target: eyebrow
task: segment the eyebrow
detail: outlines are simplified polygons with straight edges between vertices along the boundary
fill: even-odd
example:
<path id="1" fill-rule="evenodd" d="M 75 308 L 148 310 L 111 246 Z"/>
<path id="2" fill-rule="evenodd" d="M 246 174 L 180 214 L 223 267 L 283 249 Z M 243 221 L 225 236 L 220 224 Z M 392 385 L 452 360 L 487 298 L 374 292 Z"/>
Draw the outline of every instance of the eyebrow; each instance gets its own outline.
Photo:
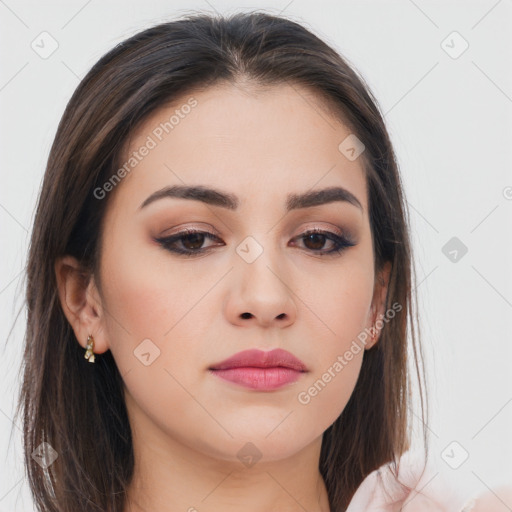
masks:
<path id="1" fill-rule="evenodd" d="M 239 200 L 236 195 L 200 185 L 196 186 L 192 186 L 174 185 L 165 187 L 153 193 L 140 205 L 139 210 L 158 200 L 165 198 L 177 198 L 195 200 L 211 205 L 231 210 L 236 210 L 239 205 Z M 330 187 L 322 189 L 298 194 L 288 194 L 286 202 L 286 211 L 312 207 L 334 202 L 347 202 L 357 207 L 363 211 L 363 208 L 359 200 L 349 191 L 342 187 Z"/>

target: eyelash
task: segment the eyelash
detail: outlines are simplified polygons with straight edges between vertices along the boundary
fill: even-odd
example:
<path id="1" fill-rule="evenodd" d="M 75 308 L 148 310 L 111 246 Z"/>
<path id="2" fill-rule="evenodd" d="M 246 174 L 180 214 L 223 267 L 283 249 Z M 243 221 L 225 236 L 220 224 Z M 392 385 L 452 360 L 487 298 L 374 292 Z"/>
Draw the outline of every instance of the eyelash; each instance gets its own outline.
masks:
<path id="1" fill-rule="evenodd" d="M 176 248 L 173 244 L 185 238 L 189 235 L 200 234 L 212 240 L 219 240 L 217 236 L 209 232 L 193 229 L 187 229 L 169 237 L 159 238 L 155 239 L 163 248 L 171 252 L 187 257 L 191 257 L 208 252 L 212 247 L 195 250 L 187 250 Z M 357 245 L 344 236 L 340 236 L 329 231 L 321 230 L 317 228 L 313 228 L 294 238 L 303 239 L 308 236 L 314 234 L 324 235 L 328 239 L 335 243 L 335 247 L 328 251 L 320 251 L 310 250 L 315 254 L 321 256 L 335 256 L 340 254 L 349 247 Z"/>

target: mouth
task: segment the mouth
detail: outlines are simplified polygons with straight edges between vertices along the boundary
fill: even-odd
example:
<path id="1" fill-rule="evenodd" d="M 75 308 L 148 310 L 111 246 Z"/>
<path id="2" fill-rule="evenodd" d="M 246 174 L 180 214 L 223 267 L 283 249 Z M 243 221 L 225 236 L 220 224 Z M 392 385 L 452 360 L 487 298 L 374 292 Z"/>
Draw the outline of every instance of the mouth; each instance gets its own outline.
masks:
<path id="1" fill-rule="evenodd" d="M 243 387 L 260 391 L 271 391 L 296 382 L 308 371 L 304 363 L 289 352 L 281 349 L 277 349 L 267 352 L 254 349 L 241 352 L 227 359 L 208 368 L 211 373 L 224 380 Z"/>

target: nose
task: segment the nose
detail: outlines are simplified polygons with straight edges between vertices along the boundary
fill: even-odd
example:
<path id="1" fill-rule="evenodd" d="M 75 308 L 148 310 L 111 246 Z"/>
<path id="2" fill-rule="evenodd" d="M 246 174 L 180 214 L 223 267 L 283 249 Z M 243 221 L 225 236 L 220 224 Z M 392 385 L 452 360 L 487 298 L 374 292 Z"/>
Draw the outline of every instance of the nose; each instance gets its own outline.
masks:
<path id="1" fill-rule="evenodd" d="M 264 251 L 256 260 L 251 263 L 240 260 L 231 273 L 227 300 L 225 304 L 225 313 L 231 323 L 241 326 L 256 325 L 267 328 L 272 326 L 284 328 L 294 323 L 296 318 L 296 299 L 286 274 L 266 255 L 267 251 Z"/>

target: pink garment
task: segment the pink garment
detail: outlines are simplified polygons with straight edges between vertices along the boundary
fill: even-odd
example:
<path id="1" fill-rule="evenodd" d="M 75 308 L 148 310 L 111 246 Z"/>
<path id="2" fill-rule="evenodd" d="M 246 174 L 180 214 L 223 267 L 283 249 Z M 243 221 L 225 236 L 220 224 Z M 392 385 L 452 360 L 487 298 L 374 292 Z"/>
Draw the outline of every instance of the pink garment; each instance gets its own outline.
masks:
<path id="1" fill-rule="evenodd" d="M 399 480 L 413 490 L 403 489 L 397 482 L 391 470 L 391 465 L 387 464 L 369 474 L 358 488 L 349 505 L 346 512 L 471 512 L 476 503 L 476 498 L 470 498 L 466 496 L 451 483 L 447 483 L 445 477 L 434 470 L 427 465 L 423 475 L 424 463 L 422 457 L 406 452 L 400 460 L 399 473 Z"/>

